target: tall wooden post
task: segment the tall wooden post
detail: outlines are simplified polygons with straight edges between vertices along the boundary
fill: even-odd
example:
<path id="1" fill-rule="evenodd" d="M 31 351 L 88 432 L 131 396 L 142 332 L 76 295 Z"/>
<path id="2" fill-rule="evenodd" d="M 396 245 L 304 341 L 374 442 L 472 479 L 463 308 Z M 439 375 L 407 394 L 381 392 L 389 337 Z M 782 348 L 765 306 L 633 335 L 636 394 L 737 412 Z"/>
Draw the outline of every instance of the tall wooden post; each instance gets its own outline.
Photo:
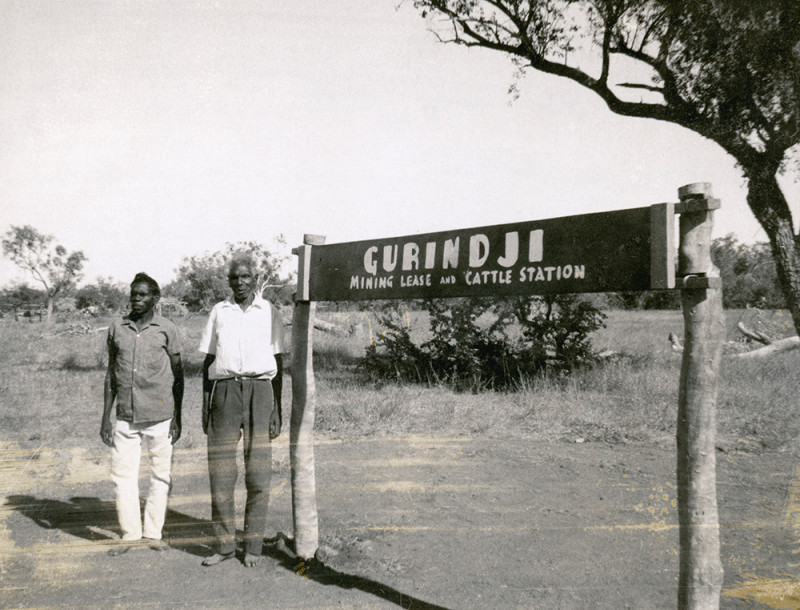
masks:
<path id="1" fill-rule="evenodd" d="M 719 200 L 712 198 L 709 183 L 696 183 L 679 188 L 680 203 L 675 210 L 680 213 L 679 280 L 681 284 L 685 332 L 680 384 L 677 430 L 677 460 L 678 506 L 680 529 L 680 565 L 678 603 L 680 609 L 718 609 L 723 577 L 720 555 L 719 525 L 716 492 L 716 459 L 715 455 L 716 405 L 719 373 L 725 333 L 722 305 L 721 281 L 710 257 L 711 230 L 713 223 L 713 210 L 719 207 Z"/>
<path id="2" fill-rule="evenodd" d="M 315 304 L 309 300 L 309 280 L 312 246 L 324 244 L 324 236 L 304 235 L 304 245 L 292 250 L 298 257 L 298 283 L 293 315 L 292 330 L 292 409 L 290 423 L 290 452 L 295 553 L 303 559 L 311 559 L 318 548 L 318 518 L 316 500 L 313 430 L 315 411 L 315 385 L 312 356 L 313 344 L 312 338 Z"/>

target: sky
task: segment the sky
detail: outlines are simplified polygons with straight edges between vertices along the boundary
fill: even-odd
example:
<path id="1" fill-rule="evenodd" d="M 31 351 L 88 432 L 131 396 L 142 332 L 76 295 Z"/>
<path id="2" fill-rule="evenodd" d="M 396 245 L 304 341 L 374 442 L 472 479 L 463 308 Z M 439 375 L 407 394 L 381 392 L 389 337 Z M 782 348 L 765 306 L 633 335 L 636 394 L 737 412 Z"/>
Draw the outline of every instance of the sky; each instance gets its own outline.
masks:
<path id="1" fill-rule="evenodd" d="M 103 277 L 126 283 L 143 270 L 163 284 L 173 279 L 183 257 L 222 250 L 228 242 L 257 241 L 273 248 L 276 235 L 286 236 L 285 255 L 309 233 L 324 235 L 330 243 L 458 229 L 636 207 L 676 200 L 680 185 L 709 181 L 722 206 L 715 219 L 714 237 L 733 233 L 743 243 L 767 240 L 747 207 L 744 182 L 732 159 L 715 144 L 673 124 L 615 116 L 596 96 L 568 81 L 530 71 L 519 83 L 518 99 L 507 93 L 516 71 L 507 55 L 439 43 L 408 0 L 69 0 L 0 0 L 0 232 L 27 223 L 87 256 L 82 284 Z M 27 279 L 9 260 L 0 257 L 0 288 Z M 800 183 L 791 174 L 780 180 L 795 215 L 800 207 Z"/>

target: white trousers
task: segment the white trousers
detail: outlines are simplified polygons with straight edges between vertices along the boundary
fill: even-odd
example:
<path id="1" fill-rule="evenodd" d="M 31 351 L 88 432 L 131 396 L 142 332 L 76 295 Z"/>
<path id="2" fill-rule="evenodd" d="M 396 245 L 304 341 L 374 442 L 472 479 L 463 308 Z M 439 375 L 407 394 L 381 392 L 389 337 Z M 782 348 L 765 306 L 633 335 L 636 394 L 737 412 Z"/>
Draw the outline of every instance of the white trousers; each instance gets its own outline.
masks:
<path id="1" fill-rule="evenodd" d="M 143 537 L 161 540 L 171 482 L 172 443 L 169 434 L 172 419 L 161 422 L 146 424 L 135 424 L 120 420 L 116 421 L 112 454 L 111 477 L 115 486 L 117 512 L 123 540 L 137 540 Z M 145 439 L 150 459 L 150 479 L 149 490 L 145 505 L 144 524 L 143 530 L 139 496 L 139 470 L 142 440 Z"/>

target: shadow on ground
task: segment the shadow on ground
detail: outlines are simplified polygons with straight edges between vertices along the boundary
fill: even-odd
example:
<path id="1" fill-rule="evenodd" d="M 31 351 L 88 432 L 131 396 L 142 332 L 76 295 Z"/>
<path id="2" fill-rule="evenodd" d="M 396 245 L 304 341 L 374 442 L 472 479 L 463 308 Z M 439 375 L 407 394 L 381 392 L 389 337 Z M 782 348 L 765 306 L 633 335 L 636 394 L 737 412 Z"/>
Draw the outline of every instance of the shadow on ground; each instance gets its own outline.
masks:
<path id="1" fill-rule="evenodd" d="M 423 601 L 384 584 L 358 575 L 344 573 L 336 570 L 326 565 L 318 558 L 304 559 L 296 555 L 293 549 L 293 540 L 280 533 L 275 538 L 265 540 L 264 554 L 278 561 L 282 566 L 303 577 L 324 585 L 331 585 L 346 589 L 356 589 L 375 596 L 406 609 L 412 608 L 426 610 L 444 610 L 444 607 Z"/>
<path id="2" fill-rule="evenodd" d="M 57 529 L 74 536 L 91 541 L 112 540 L 112 536 L 99 532 L 95 528 L 118 532 L 117 517 L 114 503 L 101 501 L 95 497 L 73 497 L 66 501 L 47 499 L 40 499 L 26 495 L 11 495 L 6 498 L 5 506 L 22 514 L 44 529 Z"/>
<path id="3" fill-rule="evenodd" d="M 5 507 L 17 511 L 44 529 L 57 529 L 74 536 L 91 541 L 117 540 L 120 536 L 116 510 L 114 502 L 101 500 L 95 497 L 72 497 L 67 501 L 37 498 L 29 495 L 13 495 L 6 498 Z M 203 558 L 213 553 L 212 546 L 213 539 L 210 521 L 168 509 L 166 519 L 164 534 L 171 547 Z"/>
<path id="4" fill-rule="evenodd" d="M 13 495 L 7 497 L 4 506 L 25 516 L 43 529 L 57 529 L 63 532 L 86 540 L 99 542 L 117 540 L 120 534 L 114 502 L 101 500 L 95 497 L 71 497 L 68 501 L 38 498 L 28 495 Z M 323 585 L 359 590 L 404 608 L 411 608 L 423 610 L 442 610 L 443 607 L 421 600 L 382 583 L 358 575 L 341 572 L 326 565 L 319 559 L 302 559 L 293 552 L 293 541 L 282 533 L 274 538 L 265 540 L 264 553 L 286 569 L 298 575 Z M 205 557 L 213 554 L 214 544 L 211 522 L 168 509 L 165 528 L 165 536 L 172 548 L 200 557 Z"/>

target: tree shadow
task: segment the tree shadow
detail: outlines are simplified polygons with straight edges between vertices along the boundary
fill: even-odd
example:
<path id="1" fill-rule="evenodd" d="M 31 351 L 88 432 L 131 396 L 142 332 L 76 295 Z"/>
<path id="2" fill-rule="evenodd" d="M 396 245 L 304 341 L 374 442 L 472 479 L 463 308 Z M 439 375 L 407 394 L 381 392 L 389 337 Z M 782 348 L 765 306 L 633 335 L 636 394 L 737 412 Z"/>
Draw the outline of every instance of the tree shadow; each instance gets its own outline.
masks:
<path id="1" fill-rule="evenodd" d="M 344 589 L 356 589 L 375 596 L 406 609 L 423 610 L 447 610 L 442 606 L 436 605 L 404 593 L 392 587 L 362 576 L 340 572 L 324 564 L 321 560 L 316 558 L 304 559 L 296 555 L 293 549 L 293 540 L 280 533 L 274 538 L 265 540 L 263 551 L 265 555 L 275 560 L 288 570 L 321 584 L 337 586 Z"/>
<path id="2" fill-rule="evenodd" d="M 114 501 L 103 501 L 95 497 L 72 497 L 67 501 L 37 498 L 29 495 L 13 495 L 7 497 L 4 506 L 20 513 L 44 529 L 58 529 L 68 534 L 90 541 L 104 541 L 118 540 L 120 533 L 115 505 Z M 168 508 L 164 530 L 164 535 L 172 548 L 200 557 L 204 557 L 213 554 L 213 543 L 214 539 L 210 521 L 196 518 Z M 97 530 L 116 533 L 115 536 Z"/>

